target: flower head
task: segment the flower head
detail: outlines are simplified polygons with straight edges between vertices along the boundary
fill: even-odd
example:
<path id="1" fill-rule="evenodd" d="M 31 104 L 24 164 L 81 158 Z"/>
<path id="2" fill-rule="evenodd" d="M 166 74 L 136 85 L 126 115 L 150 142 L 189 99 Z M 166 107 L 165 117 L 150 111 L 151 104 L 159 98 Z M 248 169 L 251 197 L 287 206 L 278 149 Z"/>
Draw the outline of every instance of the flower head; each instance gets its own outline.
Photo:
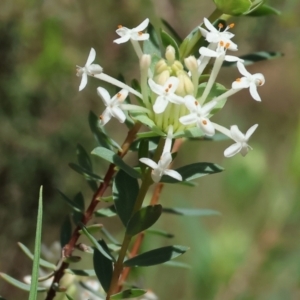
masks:
<path id="1" fill-rule="evenodd" d="M 179 79 L 176 77 L 170 76 L 163 86 L 157 84 L 150 78 L 148 81 L 150 87 L 153 92 L 158 95 L 158 96 L 153 107 L 154 112 L 158 114 L 164 112 L 169 102 L 175 103 L 178 104 L 182 104 L 183 102 L 183 98 L 175 94 L 175 92 L 179 84 Z"/>
<path id="2" fill-rule="evenodd" d="M 232 88 L 234 89 L 238 89 L 249 88 L 250 93 L 253 99 L 257 101 L 261 101 L 261 99 L 257 91 L 257 86 L 261 86 L 265 83 L 265 79 L 263 75 L 264 74 L 259 73 L 253 74 L 253 75 L 248 72 L 242 62 L 238 61 L 237 64 L 238 69 L 241 74 L 245 76 L 243 77 L 238 79 L 232 83 Z"/>
<path id="3" fill-rule="evenodd" d="M 123 27 L 122 25 L 119 25 L 117 31 L 116 29 L 116 33 L 121 37 L 119 38 L 114 40 L 114 43 L 121 44 L 119 43 L 124 43 L 130 40 L 130 39 L 133 40 L 138 41 L 145 40 L 149 39 L 149 35 L 150 34 L 141 32 L 147 27 L 149 23 L 149 19 L 147 17 L 141 24 L 136 27 L 132 29 L 128 29 L 127 27 Z"/>
<path id="4" fill-rule="evenodd" d="M 248 130 L 245 135 L 240 131 L 236 125 L 231 126 L 230 130 L 230 134 L 232 139 L 235 140 L 236 143 L 227 148 L 224 152 L 225 157 L 231 157 L 240 152 L 244 157 L 248 152 L 250 148 L 251 149 L 252 149 L 247 143 L 251 136 L 254 132 L 258 126 L 258 124 L 256 124 L 251 127 Z"/>
<path id="5" fill-rule="evenodd" d="M 218 102 L 212 101 L 201 106 L 199 103 L 193 96 L 189 95 L 188 95 L 184 97 L 186 107 L 190 110 L 190 114 L 182 117 L 178 120 L 184 125 L 187 125 L 196 123 L 199 128 L 207 135 L 212 137 L 215 133 L 215 129 L 208 117 L 211 111 L 215 106 Z"/>
<path id="6" fill-rule="evenodd" d="M 92 64 L 92 63 L 95 59 L 96 55 L 94 48 L 91 48 L 87 61 L 84 67 L 77 66 L 77 76 L 82 77 L 81 82 L 79 87 L 79 91 L 83 90 L 85 87 L 87 83 L 87 76 L 93 76 L 97 74 L 101 74 L 103 70 L 103 69 L 100 65 L 96 64 Z"/>

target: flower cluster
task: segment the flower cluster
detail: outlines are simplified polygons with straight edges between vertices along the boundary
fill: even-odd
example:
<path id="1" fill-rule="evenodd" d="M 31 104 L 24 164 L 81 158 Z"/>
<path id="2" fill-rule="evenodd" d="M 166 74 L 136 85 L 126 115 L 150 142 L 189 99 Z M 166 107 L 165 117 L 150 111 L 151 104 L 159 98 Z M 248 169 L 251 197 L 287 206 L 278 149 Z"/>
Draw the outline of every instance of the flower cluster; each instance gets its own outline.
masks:
<path id="1" fill-rule="evenodd" d="M 116 32 L 121 37 L 113 41 L 118 44 L 130 41 L 140 61 L 141 76 L 140 81 L 140 92 L 104 73 L 101 66 L 92 64 L 95 58 L 95 49 L 91 49 L 87 62 L 84 67 L 77 67 L 77 75 L 82 77 L 79 90 L 83 89 L 86 85 L 88 76 L 92 76 L 115 85 L 121 89 L 116 95 L 111 98 L 108 92 L 102 87 L 98 87 L 97 92 L 103 101 L 106 108 L 100 118 L 100 125 L 104 125 L 113 117 L 123 124 L 128 117 L 137 122 L 141 122 L 148 126 L 154 135 L 166 136 L 166 144 L 160 160 L 156 162 L 148 158 L 141 158 L 140 161 L 153 169 L 152 178 L 154 182 L 159 182 L 163 175 L 167 175 L 182 181 L 181 175 L 175 171 L 168 169 L 172 161 L 171 149 L 172 139 L 185 136 L 187 131 L 196 130 L 198 136 L 207 136 L 212 137 L 217 130 L 236 142 L 223 152 L 227 158 L 239 153 L 246 155 L 251 148 L 248 144 L 249 139 L 259 125 L 253 125 L 244 135 L 235 124 L 228 129 L 211 121 L 212 116 L 224 106 L 228 97 L 248 87 L 253 100 L 261 101 L 257 88 L 263 85 L 265 81 L 263 74 L 250 74 L 246 69 L 241 58 L 227 54 L 227 51 L 235 51 L 239 48 L 231 40 L 235 35 L 228 31 L 233 27 L 233 23 L 225 28 L 220 22 L 217 29 L 205 17 L 204 24 L 207 29 L 199 27 L 200 32 L 208 43 L 207 47 L 200 47 L 198 58 L 191 56 L 179 59 L 179 55 L 174 47 L 167 46 L 164 58 L 153 60 L 153 55 L 144 53 L 138 41 L 149 42 L 149 34 L 143 32 L 149 24 L 149 19 L 144 20 L 140 25 L 133 29 L 129 29 L 120 25 Z M 235 62 L 242 77 L 235 80 L 229 90 L 215 81 L 224 61 Z M 140 105 L 129 104 L 124 102 L 130 93 L 136 96 Z M 210 63 L 212 67 L 208 81 L 205 73 Z M 123 113 L 126 109 L 128 114 Z"/>

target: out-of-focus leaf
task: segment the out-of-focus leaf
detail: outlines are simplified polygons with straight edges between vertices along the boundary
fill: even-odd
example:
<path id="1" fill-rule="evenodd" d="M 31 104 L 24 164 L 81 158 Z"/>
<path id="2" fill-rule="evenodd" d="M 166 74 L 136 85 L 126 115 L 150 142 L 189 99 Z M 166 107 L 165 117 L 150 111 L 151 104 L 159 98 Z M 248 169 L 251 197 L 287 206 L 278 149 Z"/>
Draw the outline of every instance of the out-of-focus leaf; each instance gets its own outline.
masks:
<path id="1" fill-rule="evenodd" d="M 94 212 L 95 216 L 102 217 L 111 217 L 116 216 L 116 211 L 114 206 L 110 206 L 110 207 L 100 209 Z"/>
<path id="2" fill-rule="evenodd" d="M 152 229 L 148 229 L 144 232 L 146 232 L 146 234 L 151 234 L 160 236 L 168 238 L 173 238 L 174 236 L 175 235 L 162 230 Z"/>
<path id="3" fill-rule="evenodd" d="M 149 140 L 147 139 L 141 139 L 139 144 L 138 155 L 138 159 L 145 157 L 148 157 L 149 149 Z M 139 165 L 141 169 L 141 172 L 143 175 L 146 169 L 146 165 L 141 163 L 139 160 Z"/>
<path id="4" fill-rule="evenodd" d="M 32 261 L 34 257 L 30 250 L 23 244 L 19 242 L 18 241 L 18 245 L 21 249 L 26 255 L 27 256 L 28 256 Z M 56 266 L 53 264 L 46 261 L 42 259 L 41 258 L 39 263 L 41 267 L 47 268 L 52 270 L 56 270 Z"/>
<path id="5" fill-rule="evenodd" d="M 97 250 L 105 257 L 109 260 L 113 261 L 115 260 L 114 258 L 110 253 L 108 248 L 104 241 L 104 240 L 97 241 L 88 231 L 84 225 L 82 225 L 82 230 L 83 232 Z"/>
<path id="6" fill-rule="evenodd" d="M 99 232 L 99 229 L 100 231 L 103 225 L 101 224 L 93 224 L 85 227 L 88 231 L 88 232 L 92 234 L 92 233 Z M 81 230 L 79 230 L 79 233 L 81 234 L 84 232 Z"/>
<path id="7" fill-rule="evenodd" d="M 95 270 L 91 269 L 92 270 L 76 269 L 66 269 L 65 272 L 66 273 L 79 276 L 87 276 L 89 277 L 96 276 Z"/>
<path id="8" fill-rule="evenodd" d="M 200 209 L 190 208 L 192 209 L 184 208 L 163 208 L 162 211 L 164 213 L 169 213 L 178 215 L 189 216 L 206 216 L 221 215 L 220 212 L 214 210 L 208 209 Z"/>
<path id="9" fill-rule="evenodd" d="M 85 206 L 83 194 L 80 192 L 76 194 L 73 199 L 73 202 L 78 209 L 79 207 L 79 211 L 75 210 L 73 212 L 73 221 L 75 225 L 78 225 L 79 222 L 81 222 L 83 215 L 84 209 L 85 211 Z"/>
<path id="10" fill-rule="evenodd" d="M 137 112 L 132 112 L 132 114 L 131 114 L 133 119 L 138 121 L 150 128 L 155 134 L 153 136 L 153 133 L 151 132 L 152 136 L 151 134 L 150 137 L 159 135 L 160 136 L 166 136 L 166 134 L 159 128 L 157 126 L 153 120 L 151 119 L 145 114 Z M 143 133 L 139 134 L 136 135 L 140 137 Z M 145 136 L 145 132 L 143 137 L 148 137 L 146 136 Z"/>
<path id="11" fill-rule="evenodd" d="M 149 144 L 149 150 L 152 151 L 156 149 L 160 139 L 160 137 L 156 135 L 155 137 L 146 138 L 148 140 Z M 140 138 L 136 140 L 131 144 L 130 149 L 132 151 L 138 151 L 140 147 L 141 142 L 145 139 L 145 138 Z"/>
<path id="12" fill-rule="evenodd" d="M 105 227 L 102 227 L 101 229 L 102 233 L 106 236 L 109 241 L 117 245 L 121 245 L 120 244 L 113 236 Z"/>
<path id="13" fill-rule="evenodd" d="M 269 60 L 270 60 L 281 57 L 284 55 L 280 52 L 266 51 L 258 51 L 260 52 L 256 52 L 249 54 L 244 55 L 239 57 L 244 60 L 244 65 L 250 65 L 260 61 Z M 234 62 L 224 62 L 223 65 L 225 67 L 231 66 L 237 64 Z"/>
<path id="14" fill-rule="evenodd" d="M 68 263 L 76 263 L 80 261 L 81 261 L 82 258 L 79 256 L 70 256 L 66 258 L 65 257 L 65 262 Z"/>
<path id="15" fill-rule="evenodd" d="M 130 176 L 125 172 L 123 170 L 119 170 L 113 181 L 113 196 L 116 210 L 118 215 L 125 226 L 126 226 L 131 216 L 134 205 L 139 192 L 139 187 L 137 179 Z"/>
<path id="16" fill-rule="evenodd" d="M 201 162 L 199 163 L 195 163 L 178 168 L 178 169 L 175 170 L 180 173 L 182 176 L 183 181 L 189 181 L 207 175 L 218 173 L 224 170 L 224 169 L 216 164 L 212 163 Z M 171 177 L 167 176 L 164 175 L 161 180 L 161 182 L 168 183 L 176 183 L 179 181 Z"/>
<path id="17" fill-rule="evenodd" d="M 182 246 L 178 245 L 173 245 L 175 246 L 168 246 L 152 250 L 139 255 L 132 258 L 124 262 L 124 265 L 128 267 L 152 266 L 153 265 L 161 264 L 173 259 L 185 253 L 189 248 L 189 247 Z"/>
<path id="18" fill-rule="evenodd" d="M 31 283 L 30 287 L 29 300 L 36 300 L 37 298 L 38 286 L 39 270 L 39 266 L 41 247 L 42 224 L 43 208 L 43 188 L 41 185 L 39 195 L 38 210 L 37 221 L 35 239 L 34 257 L 31 278 Z"/>
<path id="19" fill-rule="evenodd" d="M 5 281 L 22 290 L 29 292 L 30 290 L 30 285 L 24 283 L 19 281 L 8 275 L 3 273 L 0 273 L 0 277 L 5 280 Z M 46 289 L 45 287 L 37 287 L 37 291 L 39 292 L 43 292 L 47 290 Z"/>
<path id="20" fill-rule="evenodd" d="M 163 19 L 161 19 L 162 22 L 165 26 L 170 32 L 172 35 L 172 36 L 175 40 L 177 44 L 181 44 L 182 40 L 182 39 L 178 34 L 174 28 L 165 20 Z"/>
<path id="21" fill-rule="evenodd" d="M 262 16 L 273 15 L 280 15 L 281 13 L 280 11 L 266 4 L 262 4 L 257 8 L 253 10 L 249 13 L 246 14 L 246 16 L 258 17 Z"/>
<path id="22" fill-rule="evenodd" d="M 78 212 L 82 212 L 82 207 L 78 206 L 78 204 L 77 204 L 72 200 L 60 191 L 58 190 L 59 193 L 66 202 L 73 210 Z"/>
<path id="23" fill-rule="evenodd" d="M 63 223 L 62 224 L 60 232 L 60 243 L 62 248 L 68 243 L 72 235 L 72 225 L 69 216 L 66 216 L 66 217 Z"/>
<path id="24" fill-rule="evenodd" d="M 91 294 L 96 296 L 96 299 L 104 299 L 104 295 L 99 293 L 99 292 L 95 290 L 89 285 L 82 281 L 79 281 L 79 285 L 90 292 Z M 87 299 L 88 300 L 91 298 Z"/>
<path id="25" fill-rule="evenodd" d="M 131 177 L 138 178 L 140 177 L 140 174 L 135 170 L 124 162 L 121 157 L 116 154 L 112 151 L 108 149 L 101 147 L 97 147 L 92 151 L 92 155 L 93 154 L 104 159 L 113 164 L 114 164 L 131 176 Z"/>
<path id="26" fill-rule="evenodd" d="M 87 152 L 82 145 L 78 144 L 77 145 L 76 153 L 77 155 L 77 159 L 80 166 L 85 169 L 89 171 L 92 171 L 92 163 L 90 158 Z"/>
<path id="27" fill-rule="evenodd" d="M 127 235 L 132 236 L 133 236 L 147 229 L 157 222 L 162 212 L 162 206 L 158 204 L 158 205 L 151 206 L 147 206 L 142 208 L 133 215 L 128 222 L 128 223 L 126 227 L 126 231 Z"/>
<path id="28" fill-rule="evenodd" d="M 66 296 L 68 300 L 74 300 L 72 297 L 67 294 L 64 295 Z"/>
<path id="29" fill-rule="evenodd" d="M 240 15 L 249 11 L 252 5 L 251 0 L 214 0 L 214 2 L 219 10 L 222 11 L 223 14 L 226 14 L 234 16 Z"/>
<path id="30" fill-rule="evenodd" d="M 110 299 L 113 300 L 125 299 L 134 298 L 144 295 L 147 291 L 146 290 L 138 289 L 128 289 L 113 295 L 111 295 Z"/>
<path id="31" fill-rule="evenodd" d="M 175 50 L 175 56 L 176 60 L 179 60 L 179 50 L 178 46 L 176 42 L 168 33 L 161 29 L 160 32 L 162 43 L 165 48 L 167 48 L 170 44 Z"/>
<path id="32" fill-rule="evenodd" d="M 162 265 L 171 266 L 169 267 L 174 267 L 186 269 L 191 269 L 191 266 L 188 264 L 182 262 L 174 261 L 173 260 L 171 261 L 166 262 Z"/>
<path id="33" fill-rule="evenodd" d="M 113 264 L 111 260 L 106 257 L 108 256 L 104 256 L 103 253 L 95 249 L 93 256 L 93 262 L 95 273 L 103 288 L 107 293 L 108 290 L 110 285 L 113 272 Z"/>
<path id="34" fill-rule="evenodd" d="M 89 179 L 93 179 L 101 182 L 104 180 L 101 177 L 93 173 L 74 163 L 69 163 L 69 167 L 71 168 L 78 173 L 85 176 L 85 178 Z"/>

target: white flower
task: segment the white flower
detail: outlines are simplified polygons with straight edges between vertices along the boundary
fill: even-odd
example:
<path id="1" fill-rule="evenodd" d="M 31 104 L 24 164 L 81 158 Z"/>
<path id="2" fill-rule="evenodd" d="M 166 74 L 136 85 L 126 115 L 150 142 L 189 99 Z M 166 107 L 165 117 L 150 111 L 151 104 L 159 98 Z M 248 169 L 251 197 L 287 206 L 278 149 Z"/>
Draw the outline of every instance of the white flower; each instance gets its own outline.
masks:
<path id="1" fill-rule="evenodd" d="M 252 149 L 247 143 L 249 139 L 254 132 L 258 126 L 258 124 L 256 124 L 251 127 L 248 130 L 245 135 L 240 131 L 236 125 L 231 126 L 230 130 L 230 134 L 232 139 L 235 140 L 236 143 L 227 148 L 224 152 L 224 156 L 227 157 L 231 157 L 240 152 L 244 157 L 248 152 L 250 148 L 251 149 Z"/>
<path id="2" fill-rule="evenodd" d="M 179 84 L 179 79 L 176 77 L 170 76 L 163 86 L 157 84 L 150 78 L 148 81 L 150 87 L 153 92 L 158 95 L 158 96 L 155 103 L 153 107 L 154 112 L 158 114 L 164 112 L 169 102 L 175 103 L 178 104 L 182 104 L 183 102 L 183 98 L 175 94 L 175 92 Z"/>
<path id="3" fill-rule="evenodd" d="M 201 106 L 197 100 L 192 96 L 188 95 L 184 97 L 186 107 L 190 110 L 190 114 L 182 117 L 178 120 L 184 125 L 187 125 L 196 123 L 199 128 L 207 135 L 212 137 L 215 133 L 215 129 L 208 117 L 211 111 L 215 106 L 218 103 L 214 101 L 211 101 L 205 104 L 201 107 Z"/>
<path id="4" fill-rule="evenodd" d="M 136 27 L 132 29 L 128 29 L 127 27 L 123 27 L 122 25 L 117 26 L 119 27 L 116 31 L 116 33 L 122 38 L 115 39 L 114 42 L 118 44 L 127 42 L 128 41 L 131 39 L 132 40 L 138 41 L 145 40 L 149 39 L 149 35 L 150 34 L 141 32 L 147 27 L 149 23 L 149 19 L 147 17 L 141 24 Z"/>
<path id="5" fill-rule="evenodd" d="M 234 24 L 228 25 L 224 31 L 219 31 L 222 29 L 222 25 L 220 22 L 219 26 L 219 30 L 218 30 L 212 25 L 208 19 L 204 18 L 204 23 L 207 28 L 209 31 L 203 28 L 199 27 L 199 28 L 201 32 L 202 36 L 204 36 L 209 43 L 219 43 L 220 41 L 229 40 L 235 35 L 229 32 L 228 33 L 228 29 L 232 28 Z M 237 50 L 237 45 L 232 42 L 231 41 L 229 49 L 232 50 Z"/>
<path id="6" fill-rule="evenodd" d="M 77 66 L 77 76 L 82 77 L 81 82 L 79 87 L 79 91 L 83 90 L 85 87 L 87 83 L 87 76 L 93 76 L 97 74 L 101 74 L 103 70 L 103 69 L 100 65 L 96 64 L 92 64 L 92 63 L 95 59 L 96 55 L 94 48 L 91 48 L 87 61 L 84 67 Z"/>
<path id="7" fill-rule="evenodd" d="M 101 125 L 105 125 L 112 117 L 115 117 L 120 123 L 124 123 L 126 119 L 126 116 L 122 109 L 122 104 L 128 95 L 128 91 L 124 89 L 121 90 L 121 91 L 111 98 L 107 90 L 101 87 L 98 87 L 97 90 L 98 95 L 101 97 L 106 107 L 106 108 L 103 113 L 100 117 L 101 123 Z"/>
<path id="8" fill-rule="evenodd" d="M 157 163 L 152 160 L 148 158 L 140 158 L 139 160 L 143 163 L 147 165 L 151 168 L 153 169 L 151 174 L 152 180 L 156 183 L 160 181 L 160 180 L 163 175 L 167 175 L 176 179 L 179 181 L 182 181 L 182 177 L 177 171 L 168 169 L 169 166 L 172 161 L 172 156 L 170 152 L 166 152 L 162 154 L 161 158 L 158 163 Z"/>
<path id="9" fill-rule="evenodd" d="M 265 79 L 263 75 L 264 74 L 259 73 L 253 74 L 253 75 L 248 72 L 242 62 L 237 62 L 237 66 L 239 71 L 244 77 L 238 79 L 232 83 L 232 88 L 234 89 L 238 89 L 249 88 L 250 93 L 253 99 L 257 101 L 261 101 L 261 99 L 257 91 L 257 86 L 261 86 L 265 83 Z"/>
<path id="10" fill-rule="evenodd" d="M 220 41 L 216 50 L 215 51 L 211 49 L 205 47 L 201 47 L 199 50 L 199 53 L 204 56 L 218 58 L 223 56 L 223 60 L 231 62 L 240 61 L 241 59 L 235 56 L 229 55 L 224 55 L 226 54 L 226 50 L 230 48 L 231 41 L 230 43 L 229 39 L 228 41 Z"/>

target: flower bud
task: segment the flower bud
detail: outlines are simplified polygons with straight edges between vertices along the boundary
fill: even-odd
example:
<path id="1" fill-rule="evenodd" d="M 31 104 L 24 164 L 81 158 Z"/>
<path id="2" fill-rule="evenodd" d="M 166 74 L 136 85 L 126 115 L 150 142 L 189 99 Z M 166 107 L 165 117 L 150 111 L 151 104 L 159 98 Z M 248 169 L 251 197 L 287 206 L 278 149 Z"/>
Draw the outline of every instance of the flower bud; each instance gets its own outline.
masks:
<path id="1" fill-rule="evenodd" d="M 169 45 L 166 49 L 165 56 L 167 60 L 168 63 L 171 64 L 175 61 L 175 50 L 173 46 Z"/>
<path id="2" fill-rule="evenodd" d="M 165 61 L 166 60 L 162 59 L 158 61 L 155 65 L 155 69 L 154 71 L 155 75 L 157 75 L 161 73 L 166 70 L 168 70 L 168 66 Z"/>
<path id="3" fill-rule="evenodd" d="M 164 71 L 159 74 L 155 76 L 154 80 L 156 83 L 160 85 L 164 85 L 166 81 L 167 81 L 170 76 L 170 74 L 169 70 L 166 70 Z"/>
<path id="4" fill-rule="evenodd" d="M 172 65 L 172 67 L 171 67 L 173 72 L 176 74 L 177 74 L 177 72 L 184 70 L 184 68 L 181 62 L 176 60 Z"/>
<path id="5" fill-rule="evenodd" d="M 143 54 L 140 59 L 140 66 L 141 70 L 146 70 L 150 67 L 151 61 L 151 55 L 147 54 Z"/>
<path id="6" fill-rule="evenodd" d="M 191 70 L 191 73 L 197 72 L 198 70 L 198 65 L 197 60 L 194 56 L 190 56 L 184 59 L 185 65 L 190 72 Z"/>
<path id="7" fill-rule="evenodd" d="M 192 82 L 189 77 L 185 71 L 181 71 L 177 73 L 177 76 L 179 80 L 179 85 L 176 91 L 176 94 L 180 96 L 193 95 L 194 91 L 194 87 Z"/>

